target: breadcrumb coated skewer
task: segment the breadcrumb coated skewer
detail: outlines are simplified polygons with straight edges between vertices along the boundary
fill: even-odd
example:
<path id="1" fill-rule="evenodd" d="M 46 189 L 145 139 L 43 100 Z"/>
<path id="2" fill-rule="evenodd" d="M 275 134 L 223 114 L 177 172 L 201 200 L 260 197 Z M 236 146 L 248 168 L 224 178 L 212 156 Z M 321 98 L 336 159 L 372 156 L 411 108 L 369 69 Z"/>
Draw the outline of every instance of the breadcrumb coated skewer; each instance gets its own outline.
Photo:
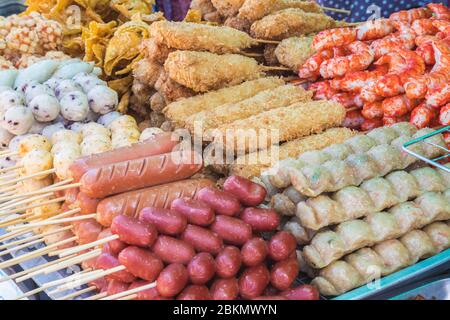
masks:
<path id="1" fill-rule="evenodd" d="M 250 98 L 236 103 L 226 104 L 218 107 L 212 110 L 197 113 L 189 117 L 186 121 L 187 128 L 192 132 L 196 122 L 202 124 L 203 130 L 213 129 L 231 122 L 242 119 L 273 109 L 293 104 L 299 102 L 303 102 L 310 101 L 312 97 L 312 92 L 304 89 L 300 87 L 289 84 L 272 89 L 265 90 Z"/>
<path id="2" fill-rule="evenodd" d="M 341 143 L 357 134 L 356 132 L 346 128 L 332 128 L 322 133 L 309 136 L 289 141 L 280 145 L 275 152 L 279 152 L 278 158 L 280 161 L 288 158 L 297 157 L 306 152 L 325 148 L 333 144 Z M 237 158 L 234 163 L 230 165 L 229 174 L 242 176 L 248 178 L 258 177 L 263 172 L 276 164 L 270 163 L 272 156 L 273 149 L 271 148 L 266 150 L 258 151 L 264 155 L 259 155 L 255 152 Z M 251 159 L 258 159 L 258 163 L 250 163 Z"/>
<path id="3" fill-rule="evenodd" d="M 300 68 L 315 52 L 312 48 L 312 36 L 308 36 L 304 37 L 293 37 L 285 39 L 276 47 L 275 51 L 275 55 L 279 63 L 290 68 L 295 72 L 298 72 Z"/>
<path id="4" fill-rule="evenodd" d="M 188 51 L 176 51 L 170 53 L 164 65 L 164 67 L 170 78 L 180 84 L 197 92 L 205 92 L 222 88 L 238 84 L 248 80 L 253 80 L 264 76 L 263 68 L 255 59 L 236 54 L 229 54 L 219 55 L 208 52 Z"/>
<path id="5" fill-rule="evenodd" d="M 163 44 L 169 48 L 181 50 L 204 51 L 221 54 L 228 53 L 238 53 L 243 50 L 258 44 L 256 40 L 252 39 L 249 35 L 241 31 L 225 26 L 213 26 L 205 24 L 182 22 L 161 21 L 152 24 L 150 30 L 151 37 L 158 43 Z"/>
<path id="6" fill-rule="evenodd" d="M 268 77 L 244 82 L 236 86 L 229 87 L 188 98 L 169 104 L 163 111 L 166 117 L 177 127 L 184 127 L 185 119 L 198 112 L 211 110 L 219 106 L 230 103 L 236 103 L 251 97 L 262 91 L 280 86 L 284 84 L 284 82 L 281 78 L 275 77 Z"/>
<path id="7" fill-rule="evenodd" d="M 276 40 L 282 40 L 289 37 L 304 35 L 332 28 L 336 26 L 336 22 L 330 17 L 324 14 L 320 13 L 306 12 L 300 9 L 291 8 L 291 9 L 280 10 L 261 19 L 252 24 L 250 33 L 252 37 L 259 39 Z"/>

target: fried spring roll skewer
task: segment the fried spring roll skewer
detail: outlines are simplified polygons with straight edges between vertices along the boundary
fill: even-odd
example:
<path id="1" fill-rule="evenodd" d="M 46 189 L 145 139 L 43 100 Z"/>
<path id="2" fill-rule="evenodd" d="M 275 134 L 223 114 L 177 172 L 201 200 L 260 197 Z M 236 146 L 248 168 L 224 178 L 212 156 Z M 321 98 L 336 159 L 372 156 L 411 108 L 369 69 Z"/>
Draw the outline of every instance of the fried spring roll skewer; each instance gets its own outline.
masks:
<path id="1" fill-rule="evenodd" d="M 279 141 L 273 141 L 269 133 L 266 137 L 258 136 L 258 143 L 263 145 L 267 148 L 275 143 L 292 140 L 298 138 L 320 132 L 328 128 L 339 126 L 342 122 L 345 116 L 345 108 L 341 105 L 337 103 L 328 101 L 311 101 L 313 102 L 298 103 L 285 107 L 275 109 L 250 117 L 246 119 L 238 120 L 224 126 L 219 127 L 213 134 L 215 138 L 221 137 L 227 147 L 232 147 L 236 150 L 244 149 L 247 151 L 255 151 L 249 138 L 245 136 L 243 145 L 239 146 L 235 143 L 241 134 L 241 129 L 246 130 L 253 129 L 257 134 L 261 131 L 276 130 L 278 134 Z"/>
<path id="2" fill-rule="evenodd" d="M 211 1 L 213 5 L 222 16 L 228 17 L 236 15 L 241 7 L 245 0 L 211 0 Z"/>
<path id="3" fill-rule="evenodd" d="M 259 39 L 276 40 L 282 40 L 290 37 L 299 36 L 321 31 L 332 28 L 336 25 L 336 22 L 330 17 L 324 14 L 318 13 L 306 12 L 300 9 L 287 9 L 278 11 L 257 21 L 252 24 L 250 33 L 252 37 Z"/>
<path id="4" fill-rule="evenodd" d="M 259 78 L 264 75 L 263 69 L 255 59 L 236 54 L 230 54 L 218 55 L 208 52 L 186 51 L 176 51 L 170 53 L 164 65 L 165 70 L 168 74 L 169 78 L 186 87 L 198 92 L 205 92 L 239 84 L 245 81 Z"/>
<path id="5" fill-rule="evenodd" d="M 219 54 L 232 53 L 238 53 L 259 43 L 253 39 L 247 34 L 241 31 L 225 26 L 213 26 L 204 24 L 181 22 L 157 21 L 151 25 L 151 35 L 158 43 L 162 43 L 169 48 L 181 50 L 206 51 Z"/>
<path id="6" fill-rule="evenodd" d="M 328 296 L 334 296 L 339 295 L 365 284 L 381 276 L 384 276 L 414 264 L 420 260 L 434 255 L 450 247 L 450 227 L 447 223 L 436 222 L 420 230 L 414 230 L 408 233 L 398 240 L 387 240 L 371 248 L 363 248 L 347 256 L 342 260 L 334 262 L 320 272 L 319 276 L 313 279 L 312 284 L 318 287 L 321 293 Z"/>
<path id="7" fill-rule="evenodd" d="M 247 118 L 254 115 L 273 109 L 290 105 L 299 102 L 303 102 L 310 101 L 312 97 L 312 91 L 306 91 L 301 87 L 290 85 L 285 85 L 276 88 L 263 91 L 248 99 L 235 103 L 222 105 L 210 111 L 206 111 L 200 112 L 188 118 L 186 122 L 189 129 L 192 131 L 194 127 L 195 122 L 201 122 L 204 130 L 212 129 L 238 120 Z"/>
<path id="8" fill-rule="evenodd" d="M 275 54 L 277 59 L 281 64 L 290 68 L 295 72 L 298 72 L 300 68 L 315 52 L 311 45 L 313 37 L 293 37 L 285 39 L 277 46 L 275 50 Z"/>
<path id="9" fill-rule="evenodd" d="M 282 79 L 275 77 L 268 77 L 255 80 L 247 81 L 239 85 L 221 89 L 216 91 L 212 91 L 204 94 L 185 99 L 169 104 L 163 111 L 167 118 L 173 122 L 176 126 L 183 127 L 185 122 L 186 118 L 198 112 L 211 110 L 219 106 L 230 103 L 236 103 L 251 97 L 262 91 L 275 88 L 284 84 Z"/>

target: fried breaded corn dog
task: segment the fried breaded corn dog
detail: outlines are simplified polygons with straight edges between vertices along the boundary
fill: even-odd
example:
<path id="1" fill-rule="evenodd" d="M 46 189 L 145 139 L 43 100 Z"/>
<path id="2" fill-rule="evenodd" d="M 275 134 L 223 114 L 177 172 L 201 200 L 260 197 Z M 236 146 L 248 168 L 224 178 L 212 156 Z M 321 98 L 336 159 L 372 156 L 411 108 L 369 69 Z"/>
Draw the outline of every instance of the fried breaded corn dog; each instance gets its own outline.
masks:
<path id="1" fill-rule="evenodd" d="M 333 144 L 341 143 L 355 135 L 356 132 L 346 128 L 332 128 L 322 133 L 313 135 L 307 137 L 294 140 L 281 144 L 275 152 L 279 152 L 278 159 L 279 161 L 292 157 L 297 157 L 303 153 L 309 151 L 325 148 Z M 230 174 L 242 176 L 248 178 L 258 177 L 264 171 L 276 164 L 270 163 L 272 148 L 269 149 L 258 152 L 263 153 L 262 157 L 258 156 L 258 153 L 247 154 L 237 158 L 233 164 L 229 167 Z M 250 163 L 251 159 L 257 159 L 258 163 Z"/>
<path id="2" fill-rule="evenodd" d="M 169 54 L 164 67 L 170 78 L 180 84 L 197 92 L 205 92 L 222 88 L 238 84 L 248 80 L 258 79 L 264 75 L 263 69 L 255 59 L 236 54 L 229 54 L 219 55 L 208 52 L 186 51 L 177 51 Z"/>
<path id="3" fill-rule="evenodd" d="M 213 26 L 204 24 L 181 22 L 160 21 L 152 24 L 150 28 L 151 37 L 157 41 L 157 43 L 161 43 L 170 48 L 181 50 L 206 51 L 219 54 L 230 53 L 238 53 L 243 50 L 259 44 L 247 34 L 241 31 L 229 27 L 221 26 Z"/>
<path id="4" fill-rule="evenodd" d="M 300 87 L 289 84 L 272 89 L 265 90 L 250 98 L 236 103 L 222 105 L 212 110 L 197 113 L 189 117 L 186 121 L 187 128 L 192 131 L 196 122 L 201 122 L 204 130 L 216 128 L 240 119 L 244 119 L 272 109 L 290 105 L 294 103 L 310 101 L 312 97 L 312 92 L 304 89 Z"/>
<path id="5" fill-rule="evenodd" d="M 337 103 L 330 101 L 312 101 L 310 102 L 298 103 L 264 112 L 246 119 L 238 120 L 220 127 L 212 132 L 212 136 L 206 135 L 206 137 L 217 143 L 221 143 L 220 139 L 225 142 L 227 148 L 231 147 L 236 150 L 255 151 L 258 149 L 267 148 L 275 143 L 287 141 L 317 133 L 332 127 L 340 126 L 345 117 L 346 112 L 344 107 Z M 252 136 L 242 135 L 242 131 L 249 133 L 257 133 L 257 145 L 252 141 Z M 277 141 L 272 141 L 271 130 L 278 134 Z M 260 135 L 261 131 L 267 133 L 266 135 Z M 239 145 L 235 142 L 242 141 Z"/>
<path id="6" fill-rule="evenodd" d="M 213 5 L 222 16 L 228 17 L 236 15 L 241 7 L 245 0 L 211 0 L 211 1 Z"/>
<path id="7" fill-rule="evenodd" d="M 312 48 L 312 36 L 307 36 L 305 37 L 293 37 L 285 39 L 277 46 L 275 50 L 275 54 L 277 59 L 281 64 L 290 68 L 295 72 L 298 72 L 300 68 L 315 52 Z"/>
<path id="8" fill-rule="evenodd" d="M 306 12 L 300 9 L 294 9 L 287 9 L 275 12 L 253 23 L 251 27 L 251 36 L 257 39 L 278 40 L 282 40 L 289 37 L 304 35 L 335 27 L 337 23 L 332 18 L 322 13 L 318 13 Z"/>
<path id="9" fill-rule="evenodd" d="M 239 11 L 238 17 L 246 19 L 252 23 L 263 18 L 264 17 L 277 11 L 286 9 L 291 8 L 297 8 L 302 10 L 306 12 L 314 12 L 318 13 L 323 12 L 321 8 L 317 3 L 313 1 L 291 0 L 245 0 Z"/>
<path id="10" fill-rule="evenodd" d="M 189 116 L 202 111 L 208 111 L 225 104 L 234 103 L 247 99 L 262 91 L 280 86 L 285 83 L 281 78 L 273 77 L 268 77 L 255 80 L 247 81 L 239 85 L 221 89 L 174 102 L 168 105 L 163 111 L 166 117 L 178 127 L 183 127 L 186 120 Z"/>

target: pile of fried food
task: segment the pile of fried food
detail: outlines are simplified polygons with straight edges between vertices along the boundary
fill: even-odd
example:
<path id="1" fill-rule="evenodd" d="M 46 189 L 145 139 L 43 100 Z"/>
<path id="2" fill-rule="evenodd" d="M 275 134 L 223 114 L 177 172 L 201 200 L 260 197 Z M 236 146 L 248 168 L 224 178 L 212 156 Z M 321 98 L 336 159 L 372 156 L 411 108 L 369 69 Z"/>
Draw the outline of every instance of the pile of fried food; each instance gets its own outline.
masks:
<path id="1" fill-rule="evenodd" d="M 419 128 L 450 124 L 450 95 L 449 76 L 450 42 L 450 8 L 439 4 L 430 4 L 425 8 L 420 8 L 394 13 L 387 19 L 378 19 L 362 23 L 357 28 L 341 28 L 322 31 L 311 39 L 303 39 L 297 42 L 303 49 L 309 42 L 313 54 L 300 66 L 290 61 L 285 62 L 291 67 L 297 68 L 300 78 L 309 81 L 317 81 L 308 88 L 315 92 L 314 99 L 331 99 L 353 110 L 347 114 L 346 125 L 352 128 L 366 130 L 402 121 L 410 121 Z M 280 52 L 286 49 L 280 48 Z"/>
<path id="2" fill-rule="evenodd" d="M 432 129 L 426 128 L 418 130 L 413 124 L 400 122 L 393 125 L 374 129 L 366 135 L 357 135 L 338 143 L 283 160 L 276 166 L 264 172 L 260 178 L 269 191 L 272 207 L 285 218 L 284 230 L 292 232 L 303 249 L 301 258 L 304 271 L 314 278 L 312 284 L 318 287 L 322 294 L 333 296 L 342 294 L 371 281 L 414 264 L 420 260 L 434 255 L 450 247 L 450 174 L 445 171 L 417 165 L 420 160 L 404 152 L 401 147 L 408 141 L 432 133 Z M 415 152 L 425 157 L 433 158 L 446 154 L 446 144 L 443 136 L 439 134 L 430 137 L 415 146 Z"/>

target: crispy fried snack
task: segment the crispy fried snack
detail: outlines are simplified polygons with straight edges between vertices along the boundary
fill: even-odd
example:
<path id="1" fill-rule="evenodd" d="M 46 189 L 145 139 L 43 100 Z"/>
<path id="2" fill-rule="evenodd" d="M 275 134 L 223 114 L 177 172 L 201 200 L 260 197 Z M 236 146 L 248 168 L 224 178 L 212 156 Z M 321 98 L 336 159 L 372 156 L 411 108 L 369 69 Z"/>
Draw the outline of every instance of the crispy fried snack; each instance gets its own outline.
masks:
<path id="1" fill-rule="evenodd" d="M 306 12 L 314 12 L 318 13 L 323 12 L 321 8 L 317 3 L 313 1 L 291 0 L 245 0 L 245 1 L 239 10 L 238 16 L 252 22 L 259 20 L 268 15 L 280 10 L 291 8 L 295 8 L 300 9 Z"/>
<path id="2" fill-rule="evenodd" d="M 212 129 L 238 120 L 247 118 L 269 110 L 286 106 L 299 102 L 303 102 L 310 101 L 312 97 L 312 91 L 306 91 L 301 87 L 289 85 L 280 86 L 276 88 L 263 91 L 248 99 L 236 103 L 226 104 L 209 111 L 203 111 L 195 114 L 186 119 L 186 124 L 187 128 L 193 131 L 195 122 L 201 122 L 204 130 Z"/>
<path id="3" fill-rule="evenodd" d="M 255 38 L 259 39 L 278 40 L 282 40 L 289 37 L 305 35 L 327 29 L 332 28 L 336 25 L 335 21 L 330 17 L 321 13 L 306 12 L 300 9 L 287 9 L 278 11 L 259 20 L 253 23 L 251 27 L 251 35 Z"/>
<path id="4" fill-rule="evenodd" d="M 315 52 L 311 46 L 313 37 L 309 36 L 305 37 L 296 37 L 288 38 L 284 40 L 279 44 L 275 50 L 275 54 L 278 60 L 281 64 L 291 68 L 294 72 L 298 72 L 300 68 Z"/>
<path id="5" fill-rule="evenodd" d="M 280 86 L 285 83 L 282 79 L 275 77 L 269 77 L 245 82 L 239 85 L 214 91 L 201 95 L 199 95 L 173 103 L 167 106 L 163 111 L 167 118 L 173 122 L 178 127 L 184 127 L 186 118 L 198 112 L 212 110 L 217 107 L 229 103 L 236 103 L 251 97 L 262 91 Z"/>
<path id="6" fill-rule="evenodd" d="M 236 15 L 241 7 L 245 0 L 211 0 L 212 3 L 219 13 L 223 16 L 228 17 Z"/>
<path id="7" fill-rule="evenodd" d="M 186 87 L 191 89 L 196 92 L 205 92 L 222 88 L 238 84 L 248 80 L 252 80 L 262 77 L 264 74 L 261 67 L 255 59 L 236 54 L 231 54 L 219 55 L 208 52 L 184 51 L 177 51 L 169 54 L 164 66 L 166 72 L 171 79 Z"/>
<path id="8" fill-rule="evenodd" d="M 154 87 L 158 79 L 163 71 L 163 66 L 157 63 L 147 59 L 143 59 L 135 64 L 133 71 L 133 75 L 137 80 L 146 85 L 150 87 Z"/>
<path id="9" fill-rule="evenodd" d="M 220 14 L 214 6 L 211 1 L 212 0 L 192 0 L 190 6 L 190 11 L 196 11 L 200 13 L 201 15 L 202 20 L 214 23 L 220 23 L 222 22 L 222 18 Z"/>
<path id="10" fill-rule="evenodd" d="M 341 125 L 345 117 L 346 111 L 342 105 L 331 101 L 324 100 L 298 103 L 285 107 L 270 110 L 251 117 L 233 122 L 220 127 L 209 134 L 205 134 L 206 139 L 212 140 L 217 143 L 224 143 L 225 148 L 233 148 L 236 150 L 255 151 L 262 146 L 269 146 L 279 142 L 288 141 L 323 131 L 323 130 Z M 279 141 L 272 141 L 270 130 L 277 132 Z M 251 131 L 257 133 L 257 144 L 252 140 Z M 243 136 L 243 131 L 249 134 Z M 261 132 L 268 133 L 262 136 Z M 238 141 L 243 141 L 241 144 L 237 144 Z"/>
<path id="11" fill-rule="evenodd" d="M 308 151 L 317 150 L 328 147 L 333 144 L 341 143 L 355 135 L 357 133 L 347 128 L 332 128 L 322 133 L 313 135 L 307 137 L 294 140 L 281 144 L 276 152 L 280 152 L 278 158 L 280 161 L 291 157 L 297 157 Z M 275 164 L 270 162 L 272 155 L 272 147 L 271 149 L 263 150 L 258 152 L 247 154 L 244 156 L 238 157 L 229 169 L 229 174 L 242 176 L 247 178 L 251 178 L 260 176 L 262 172 L 268 169 Z M 250 159 L 257 159 L 257 163 L 252 163 Z M 258 153 L 263 153 L 263 156 L 259 156 Z"/>
<path id="12" fill-rule="evenodd" d="M 230 53 L 238 53 L 244 49 L 258 44 L 248 34 L 232 28 L 223 26 L 213 26 L 204 24 L 181 22 L 176 22 L 162 21 L 152 24 L 151 29 L 151 37 L 155 39 L 157 43 L 163 44 L 169 48 L 181 50 L 206 51 L 219 54 Z"/>

